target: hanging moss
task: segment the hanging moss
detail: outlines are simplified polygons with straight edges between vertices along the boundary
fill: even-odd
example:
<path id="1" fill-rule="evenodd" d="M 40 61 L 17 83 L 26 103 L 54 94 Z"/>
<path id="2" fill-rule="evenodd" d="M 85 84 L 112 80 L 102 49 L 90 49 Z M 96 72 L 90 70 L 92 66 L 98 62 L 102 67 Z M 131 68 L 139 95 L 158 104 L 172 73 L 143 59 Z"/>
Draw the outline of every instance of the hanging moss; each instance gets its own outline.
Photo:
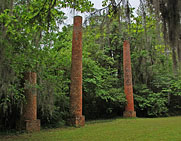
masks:
<path id="1" fill-rule="evenodd" d="M 178 73 L 179 65 L 180 63 L 180 71 L 181 69 L 181 33 L 181 27 L 180 29 L 181 23 L 180 15 L 181 7 L 181 2 L 178 0 L 147 0 L 148 3 L 151 3 L 155 10 L 155 12 L 159 18 L 160 14 L 161 16 L 161 20 L 163 23 L 164 35 L 166 42 L 168 42 L 172 50 L 173 68 L 173 69 L 176 75 Z M 160 20 L 160 18 L 157 19 Z"/>

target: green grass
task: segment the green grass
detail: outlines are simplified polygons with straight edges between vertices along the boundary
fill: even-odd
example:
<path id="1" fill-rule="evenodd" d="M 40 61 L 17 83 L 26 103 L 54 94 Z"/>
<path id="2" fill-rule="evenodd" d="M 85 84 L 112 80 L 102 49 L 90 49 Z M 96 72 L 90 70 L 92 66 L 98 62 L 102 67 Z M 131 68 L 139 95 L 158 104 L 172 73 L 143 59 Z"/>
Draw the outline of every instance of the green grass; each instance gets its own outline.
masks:
<path id="1" fill-rule="evenodd" d="M 19 135 L 0 136 L 0 140 L 5 141 L 3 140 L 14 141 L 181 141 L 181 117 L 171 117 L 167 118 L 143 118 L 125 119 L 121 118 L 110 120 L 105 120 L 91 121 L 86 123 L 85 127 L 79 128 L 69 127 L 56 129 L 52 129 L 42 130 L 39 132 L 19 134 Z"/>

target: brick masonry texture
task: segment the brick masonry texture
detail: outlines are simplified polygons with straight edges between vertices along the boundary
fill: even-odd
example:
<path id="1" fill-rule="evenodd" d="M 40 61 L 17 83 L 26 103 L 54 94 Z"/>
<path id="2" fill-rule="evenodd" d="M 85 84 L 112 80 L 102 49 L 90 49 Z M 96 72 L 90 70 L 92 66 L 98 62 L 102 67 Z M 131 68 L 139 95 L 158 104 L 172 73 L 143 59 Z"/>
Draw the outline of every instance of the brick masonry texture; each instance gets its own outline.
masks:
<path id="1" fill-rule="evenodd" d="M 83 115 L 82 117 L 82 17 L 80 16 L 75 16 L 74 19 L 73 35 L 72 46 L 72 57 L 71 74 L 71 78 L 70 97 L 70 106 L 71 120 L 70 118 L 71 124 L 78 126 L 83 126 L 85 122 L 85 119 Z"/>
<path id="2" fill-rule="evenodd" d="M 136 112 L 134 112 L 134 107 L 133 92 L 132 79 L 131 64 L 130 49 L 130 45 L 128 41 L 124 41 L 123 48 L 123 60 L 124 76 L 124 91 L 126 95 L 127 103 L 126 108 L 125 106 L 125 111 L 123 115 L 125 117 L 136 117 Z"/>
<path id="3" fill-rule="evenodd" d="M 37 94 L 35 86 L 37 81 L 37 74 L 34 72 L 28 72 L 24 74 L 24 80 L 31 86 L 28 86 L 25 90 L 24 95 L 25 93 L 26 103 L 24 105 L 23 109 L 23 113 L 22 122 L 24 123 L 21 125 L 25 127 L 22 127 L 22 129 L 25 128 L 25 130 L 30 131 L 39 131 L 40 129 L 40 120 L 37 120 Z"/>

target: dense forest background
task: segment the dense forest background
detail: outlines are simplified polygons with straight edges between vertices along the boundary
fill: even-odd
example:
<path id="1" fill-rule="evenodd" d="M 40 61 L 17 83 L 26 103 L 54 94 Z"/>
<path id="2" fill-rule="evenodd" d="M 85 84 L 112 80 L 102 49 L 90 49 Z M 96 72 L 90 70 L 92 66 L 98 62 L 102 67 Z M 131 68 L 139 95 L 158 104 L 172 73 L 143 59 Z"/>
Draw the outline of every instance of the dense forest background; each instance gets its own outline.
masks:
<path id="1" fill-rule="evenodd" d="M 0 37 L 0 129 L 11 129 L 16 127 L 16 123 L 20 118 L 25 101 L 24 90 L 26 84 L 23 80 L 23 74 L 30 71 L 37 72 L 38 82 L 36 87 L 38 94 L 38 119 L 40 119 L 42 125 L 54 127 L 64 125 L 69 114 L 70 73 L 71 61 L 72 35 L 73 25 L 64 26 L 61 31 L 60 27 L 66 18 L 62 8 L 72 8 L 78 11 L 90 13 L 83 25 L 83 113 L 88 121 L 90 119 L 107 118 L 122 116 L 126 102 L 124 91 L 123 68 L 123 40 L 129 40 L 131 45 L 131 54 L 134 94 L 135 109 L 138 117 L 153 117 L 179 115 L 181 114 L 181 37 L 180 14 L 179 1 L 164 0 L 160 1 L 150 0 L 140 0 L 140 6 L 135 16 L 133 10 L 128 0 L 122 0 L 118 1 L 112 0 L 103 0 L 103 8 L 98 10 L 93 8 L 93 4 L 87 0 L 0 0 L 0 24 L 1 28 Z"/>

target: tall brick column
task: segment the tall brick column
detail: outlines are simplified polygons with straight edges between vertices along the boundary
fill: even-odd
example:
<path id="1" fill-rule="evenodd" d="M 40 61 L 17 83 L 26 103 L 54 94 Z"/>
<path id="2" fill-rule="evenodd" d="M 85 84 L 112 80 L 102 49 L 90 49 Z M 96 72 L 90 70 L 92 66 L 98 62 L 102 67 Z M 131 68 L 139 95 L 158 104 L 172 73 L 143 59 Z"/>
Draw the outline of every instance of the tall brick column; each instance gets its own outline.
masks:
<path id="1" fill-rule="evenodd" d="M 72 57 L 71 74 L 71 78 L 70 97 L 70 110 L 71 118 L 69 124 L 73 125 L 77 127 L 82 126 L 84 126 L 85 122 L 85 118 L 82 114 L 82 17 L 80 16 L 75 16 L 74 19 L 73 35 L 72 48 Z"/>
<path id="2" fill-rule="evenodd" d="M 124 75 L 124 91 L 126 95 L 127 103 L 126 108 L 125 106 L 125 110 L 123 114 L 123 117 L 136 117 L 136 112 L 134 110 L 134 105 L 133 92 L 132 79 L 131 64 L 130 49 L 130 45 L 128 41 L 124 41 L 123 48 L 123 59 Z"/>
<path id="3" fill-rule="evenodd" d="M 23 108 L 23 119 L 22 117 L 23 123 L 23 128 L 28 131 L 39 131 L 40 129 L 40 120 L 37 119 L 37 94 L 35 86 L 36 85 L 37 77 L 37 76 L 35 72 L 28 72 L 24 74 L 24 79 L 28 84 L 27 89 L 25 86 L 25 93 L 24 91 L 26 101 Z"/>

